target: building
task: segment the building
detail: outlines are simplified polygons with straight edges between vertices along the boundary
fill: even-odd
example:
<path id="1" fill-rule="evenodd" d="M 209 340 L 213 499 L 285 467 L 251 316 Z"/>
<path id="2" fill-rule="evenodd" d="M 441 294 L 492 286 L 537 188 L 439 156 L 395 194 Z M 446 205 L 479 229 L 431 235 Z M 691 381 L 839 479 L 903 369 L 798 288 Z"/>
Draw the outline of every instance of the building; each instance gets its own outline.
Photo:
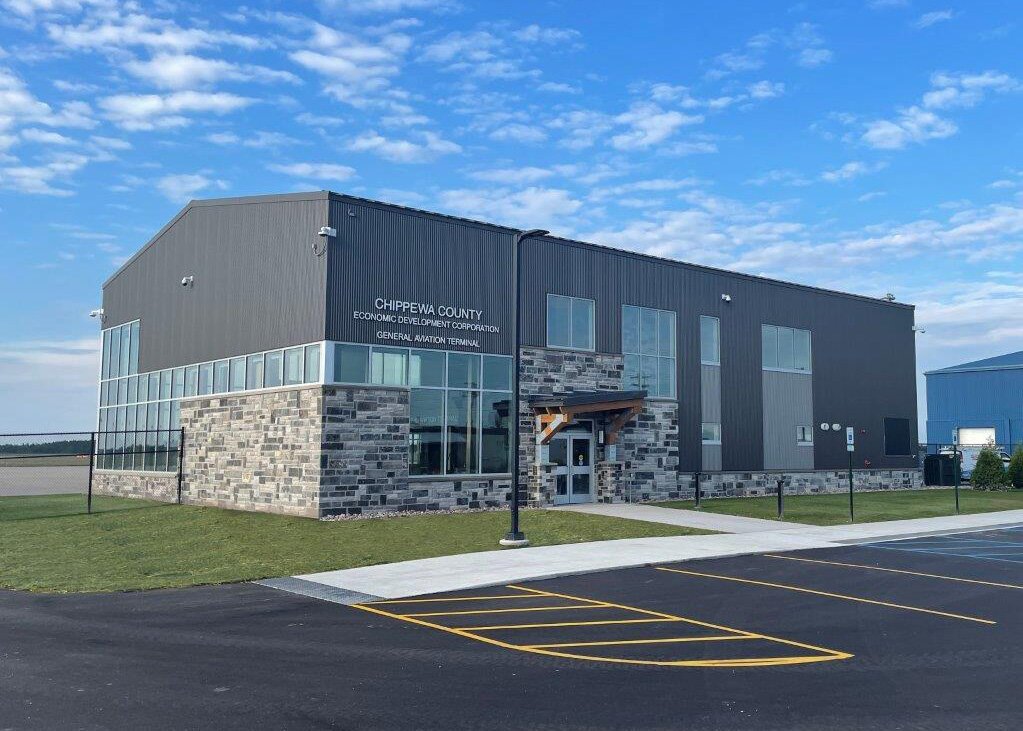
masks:
<path id="1" fill-rule="evenodd" d="M 939 445 L 951 445 L 954 435 L 959 434 L 959 443 L 981 445 L 990 441 L 1011 453 L 1014 446 L 1023 443 L 1023 351 L 1003 355 L 931 371 L 925 373 L 927 396 L 927 441 Z"/>
<path id="2" fill-rule="evenodd" d="M 510 494 L 512 243 L 515 229 L 326 192 L 192 201 L 103 285 L 104 328 L 99 420 L 101 434 L 98 484 L 105 493 L 171 498 L 176 489 L 178 427 L 184 427 L 182 490 L 186 502 L 314 516 L 354 512 L 506 504 Z M 697 472 L 708 495 L 772 492 L 781 472 L 795 493 L 844 486 L 848 462 L 844 427 L 855 426 L 854 467 L 861 487 L 912 487 L 921 481 L 915 458 L 916 422 L 914 315 L 913 306 L 708 268 L 550 236 L 533 236 L 522 241 L 520 455 L 523 499 L 532 504 L 692 497 Z"/>

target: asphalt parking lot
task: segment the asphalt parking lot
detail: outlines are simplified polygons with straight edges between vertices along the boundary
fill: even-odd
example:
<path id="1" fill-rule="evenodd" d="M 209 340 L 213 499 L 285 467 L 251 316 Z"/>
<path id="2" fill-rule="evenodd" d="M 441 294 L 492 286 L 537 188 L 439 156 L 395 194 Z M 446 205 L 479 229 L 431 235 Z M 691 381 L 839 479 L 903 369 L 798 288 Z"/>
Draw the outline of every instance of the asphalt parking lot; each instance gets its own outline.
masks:
<path id="1" fill-rule="evenodd" d="M 115 595 L 42 596 L 0 593 L 0 728 L 451 728 L 947 729 L 1017 729 L 1023 714 L 1020 684 L 1023 670 L 1023 528 L 784 554 L 740 557 L 640 568 L 348 607 L 249 584 Z"/>

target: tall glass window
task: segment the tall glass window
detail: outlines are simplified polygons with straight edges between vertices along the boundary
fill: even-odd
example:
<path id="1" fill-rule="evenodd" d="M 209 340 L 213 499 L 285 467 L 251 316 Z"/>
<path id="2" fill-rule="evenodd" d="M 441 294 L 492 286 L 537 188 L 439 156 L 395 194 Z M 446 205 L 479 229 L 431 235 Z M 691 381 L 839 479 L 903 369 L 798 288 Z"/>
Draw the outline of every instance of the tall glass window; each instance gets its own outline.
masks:
<path id="1" fill-rule="evenodd" d="M 204 363 L 199 366 L 198 381 L 198 395 L 211 395 L 213 386 L 213 363 Z"/>
<path id="2" fill-rule="evenodd" d="M 433 387 L 444 387 L 446 380 L 446 353 L 442 351 L 420 350 L 410 350 L 408 382 L 410 386 Z"/>
<path id="3" fill-rule="evenodd" d="M 701 363 L 707 365 L 720 365 L 720 322 L 718 318 L 709 316 L 700 316 L 700 323 L 701 345 Z"/>
<path id="4" fill-rule="evenodd" d="M 230 360 L 230 391 L 240 391 L 246 388 L 245 376 L 246 368 L 246 360 L 243 356 Z"/>
<path id="5" fill-rule="evenodd" d="M 184 397 L 192 397 L 197 395 L 197 382 L 199 367 L 196 365 L 185 367 L 185 382 Z"/>
<path id="6" fill-rule="evenodd" d="M 547 299 L 547 316 L 546 320 L 547 346 L 552 347 L 585 350 L 594 350 L 594 301 L 589 299 L 548 294 Z"/>
<path id="7" fill-rule="evenodd" d="M 623 381 L 627 389 L 646 390 L 651 397 L 671 398 L 675 396 L 675 375 L 676 371 L 675 346 L 676 317 L 675 312 L 625 305 L 622 309 L 622 343 L 624 363 Z"/>
<path id="8" fill-rule="evenodd" d="M 443 469 L 445 391 L 441 389 L 412 389 L 410 396 L 410 428 L 409 471 L 411 475 L 442 475 Z"/>
<path id="9" fill-rule="evenodd" d="M 320 344 L 305 346 L 304 361 L 304 382 L 311 383 L 319 381 L 320 367 Z"/>
<path id="10" fill-rule="evenodd" d="M 251 390 L 263 388 L 264 368 L 264 354 L 249 356 L 247 360 L 246 375 L 246 387 Z"/>
<path id="11" fill-rule="evenodd" d="M 762 328 L 762 357 L 764 369 L 803 372 L 812 372 L 811 339 L 811 331 L 764 324 Z"/>
<path id="12" fill-rule="evenodd" d="M 230 368 L 230 361 L 226 360 L 222 360 L 214 362 L 214 393 L 224 393 L 229 390 Z"/>
<path id="13" fill-rule="evenodd" d="M 336 344 L 334 360 L 334 381 L 340 383 L 351 383 L 360 384 L 369 382 L 369 360 L 370 346 L 346 344 Z"/>
<path id="14" fill-rule="evenodd" d="M 480 469 L 482 473 L 501 473 L 509 470 L 511 451 L 511 393 L 482 392 L 481 413 L 482 439 Z"/>
<path id="15" fill-rule="evenodd" d="M 447 395 L 447 473 L 452 474 L 469 474 L 478 472 L 479 406 L 478 401 L 479 395 L 476 391 L 448 390 Z"/>
<path id="16" fill-rule="evenodd" d="M 303 375 L 303 352 L 302 348 L 292 348 L 285 351 L 284 356 L 284 385 L 293 385 L 302 383 Z"/>
<path id="17" fill-rule="evenodd" d="M 264 381 L 265 387 L 280 387 L 283 383 L 283 370 L 284 358 L 283 351 L 270 351 L 265 354 L 265 362 Z"/>
<path id="18" fill-rule="evenodd" d="M 370 360 L 370 383 L 383 385 L 402 386 L 407 384 L 407 368 L 408 350 L 403 348 L 374 347 Z"/>

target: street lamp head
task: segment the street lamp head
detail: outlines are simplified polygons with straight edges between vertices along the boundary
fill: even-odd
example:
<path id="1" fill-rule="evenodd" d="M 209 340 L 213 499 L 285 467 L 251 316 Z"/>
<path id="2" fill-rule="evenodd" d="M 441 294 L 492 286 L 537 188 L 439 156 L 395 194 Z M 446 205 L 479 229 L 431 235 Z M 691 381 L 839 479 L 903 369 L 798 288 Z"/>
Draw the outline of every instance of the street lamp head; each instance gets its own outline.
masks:
<path id="1" fill-rule="evenodd" d="M 515 241 L 518 243 L 527 238 L 549 235 L 549 230 L 539 229 L 532 229 L 530 230 L 520 231 L 515 234 Z"/>

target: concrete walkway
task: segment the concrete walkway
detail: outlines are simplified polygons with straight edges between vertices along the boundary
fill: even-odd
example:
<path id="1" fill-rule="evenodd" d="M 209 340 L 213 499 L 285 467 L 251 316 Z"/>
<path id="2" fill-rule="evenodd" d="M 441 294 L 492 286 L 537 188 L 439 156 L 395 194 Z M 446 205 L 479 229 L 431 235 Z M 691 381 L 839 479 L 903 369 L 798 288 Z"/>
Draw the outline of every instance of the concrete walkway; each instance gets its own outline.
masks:
<path id="1" fill-rule="evenodd" d="M 481 552 L 310 574 L 265 582 L 268 586 L 342 603 L 378 598 L 393 598 L 490 586 L 524 581 L 663 563 L 761 553 L 822 548 L 865 542 L 1023 525 L 1023 509 L 983 514 L 823 527 L 790 524 L 779 530 L 771 520 L 773 530 L 728 534 L 629 539 Z"/>
<path id="2" fill-rule="evenodd" d="M 612 504 L 596 503 L 566 505 L 552 508 L 556 510 L 592 514 L 722 532 L 727 533 L 756 533 L 768 531 L 805 528 L 801 524 L 681 509 L 665 508 L 652 505 L 619 503 Z"/>

